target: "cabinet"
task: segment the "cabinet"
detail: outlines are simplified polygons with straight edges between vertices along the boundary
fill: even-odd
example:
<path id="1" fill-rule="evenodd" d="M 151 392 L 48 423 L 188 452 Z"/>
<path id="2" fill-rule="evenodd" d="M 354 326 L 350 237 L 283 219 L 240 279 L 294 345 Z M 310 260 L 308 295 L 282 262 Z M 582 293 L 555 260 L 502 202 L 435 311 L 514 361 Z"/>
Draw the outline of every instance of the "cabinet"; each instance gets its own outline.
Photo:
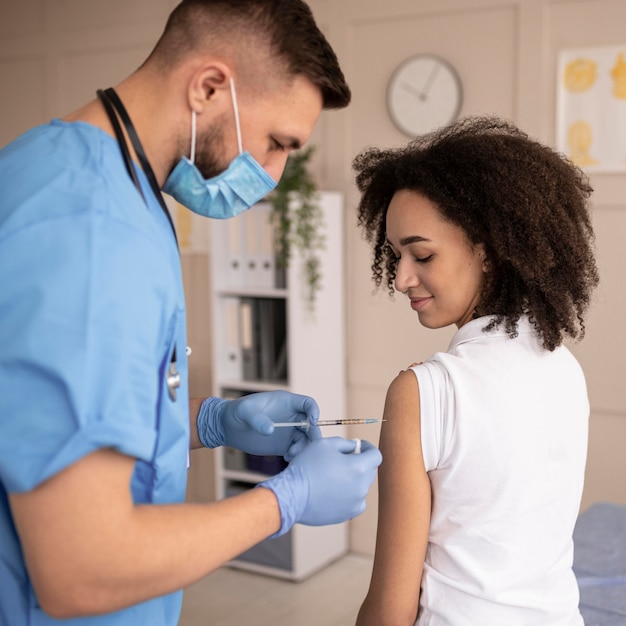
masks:
<path id="1" fill-rule="evenodd" d="M 213 393 L 217 396 L 231 398 L 252 392 L 281 389 L 314 397 L 320 406 L 322 419 L 345 418 L 345 364 L 343 260 L 343 202 L 341 193 L 321 192 L 321 198 L 324 226 L 325 247 L 319 252 L 322 286 L 316 297 L 314 310 L 309 309 L 306 300 L 302 260 L 295 249 L 288 271 L 282 272 L 275 267 L 269 204 L 261 203 L 235 218 L 210 223 L 211 289 L 213 319 Z M 292 580 L 300 580 L 342 555 L 347 551 L 347 524 L 311 527 L 296 524 L 290 532 L 279 538 L 265 540 L 231 562 L 233 566 Z M 281 469 L 282 457 L 252 457 L 228 448 L 216 451 L 216 497 L 220 499 L 241 493 Z M 325 428 L 324 436 L 345 435 L 344 427 Z"/>

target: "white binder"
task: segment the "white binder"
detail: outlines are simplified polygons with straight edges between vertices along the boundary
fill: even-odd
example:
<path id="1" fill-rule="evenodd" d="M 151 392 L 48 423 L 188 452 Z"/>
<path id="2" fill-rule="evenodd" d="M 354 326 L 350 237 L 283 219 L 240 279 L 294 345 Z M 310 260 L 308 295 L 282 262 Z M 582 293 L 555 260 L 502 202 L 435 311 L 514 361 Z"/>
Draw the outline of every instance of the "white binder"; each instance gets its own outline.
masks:
<path id="1" fill-rule="evenodd" d="M 227 226 L 227 239 L 225 247 L 226 252 L 225 267 L 225 274 L 226 284 L 235 287 L 241 287 L 247 285 L 246 268 L 246 240 L 245 236 L 246 224 L 246 214 L 244 213 L 226 220 Z"/>
<path id="2" fill-rule="evenodd" d="M 272 208 L 268 202 L 261 202 L 245 212 L 245 239 L 246 261 L 246 285 L 253 288 L 275 288 L 275 268 L 273 238 L 271 219 Z"/>
<path id="3" fill-rule="evenodd" d="M 242 379 L 242 353 L 240 329 L 240 301 L 238 297 L 224 297 L 221 302 L 220 313 L 222 317 L 220 324 L 224 331 L 220 338 L 221 344 L 217 348 L 221 355 L 221 370 L 220 375 L 226 379 L 238 381 Z"/>

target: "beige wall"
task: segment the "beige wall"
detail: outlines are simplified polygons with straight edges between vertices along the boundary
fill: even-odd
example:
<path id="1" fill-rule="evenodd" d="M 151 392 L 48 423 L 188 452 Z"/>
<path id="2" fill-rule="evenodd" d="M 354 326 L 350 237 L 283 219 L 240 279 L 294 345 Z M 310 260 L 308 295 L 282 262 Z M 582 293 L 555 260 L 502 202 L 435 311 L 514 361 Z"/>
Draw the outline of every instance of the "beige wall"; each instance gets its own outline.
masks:
<path id="1" fill-rule="evenodd" d="M 353 209 L 357 200 L 350 167 L 352 157 L 366 145 L 396 146 L 407 141 L 393 126 L 385 110 L 385 85 L 396 64 L 419 51 L 439 54 L 450 61 L 460 73 L 464 91 L 463 113 L 495 113 L 511 118 L 531 134 L 551 144 L 554 136 L 556 54 L 565 47 L 625 44 L 626 1 L 615 0 L 309 0 L 314 12 L 335 48 L 354 92 L 353 105 L 346 111 L 324 113 L 312 140 L 319 146 L 313 164 L 320 187 L 344 191 L 347 199 L 345 255 L 347 323 L 348 417 L 367 417 L 382 410 L 387 385 L 400 368 L 446 346 L 452 330 L 425 331 L 403 301 L 392 302 L 383 294 L 373 295 L 369 275 L 369 252 L 356 229 Z M 175 0 L 0 0 L 0 146 L 30 126 L 66 112 L 93 97 L 96 87 L 112 85 L 135 68 L 151 48 Z M 574 348 L 587 373 L 592 409 L 588 471 L 583 507 L 601 499 L 626 503 L 626 456 L 621 452 L 626 438 L 626 387 L 621 382 L 625 370 L 626 330 L 623 321 L 626 305 L 621 276 L 626 261 L 622 237 L 626 230 L 626 176 L 602 174 L 591 179 L 596 190 L 594 214 L 602 282 L 590 320 L 586 341 Z M 203 393 L 210 388 L 208 365 L 207 253 L 196 250 L 183 259 L 189 314 L 189 342 L 194 351 L 190 365 L 192 392 Z M 376 493 L 373 489 L 367 513 L 352 522 L 352 549 L 372 553 L 376 523 Z M 190 489 L 194 498 L 209 498 L 210 457 L 194 458 Z M 377 440 L 377 432 L 365 427 L 350 434 Z"/>
<path id="2" fill-rule="evenodd" d="M 384 293 L 373 295 L 369 274 L 370 254 L 355 226 L 354 209 L 357 199 L 350 169 L 351 158 L 367 145 L 389 146 L 403 144 L 407 139 L 396 130 L 385 110 L 386 83 L 397 64 L 407 57 L 425 51 L 443 56 L 458 69 L 464 88 L 462 114 L 495 113 L 512 119 L 533 136 L 552 144 L 555 130 L 555 84 L 557 54 L 562 48 L 626 44 L 626 2 L 615 0 L 564 1 L 515 0 L 314 0 L 310 2 L 339 56 L 353 90 L 353 104 L 344 114 L 326 114 L 318 133 L 323 149 L 317 171 L 322 186 L 340 189 L 347 193 L 346 238 L 348 391 L 349 417 L 367 417 L 382 410 L 387 385 L 401 368 L 447 346 L 451 329 L 434 332 L 422 328 L 402 298 L 392 303 Z M 626 329 L 621 320 L 626 312 L 626 301 L 621 278 L 626 262 L 622 240 L 626 231 L 626 175 L 597 174 L 591 178 L 595 191 L 594 218 L 602 282 L 589 322 L 586 340 L 573 348 L 586 371 L 592 407 L 588 468 L 582 508 L 600 499 L 626 503 L 626 455 L 622 452 L 626 436 L 626 386 L 622 381 L 625 371 Z M 376 491 L 372 491 L 367 512 L 352 522 L 352 549 L 372 553 L 376 521 Z M 354 434 L 375 439 L 378 434 L 362 428 Z"/>

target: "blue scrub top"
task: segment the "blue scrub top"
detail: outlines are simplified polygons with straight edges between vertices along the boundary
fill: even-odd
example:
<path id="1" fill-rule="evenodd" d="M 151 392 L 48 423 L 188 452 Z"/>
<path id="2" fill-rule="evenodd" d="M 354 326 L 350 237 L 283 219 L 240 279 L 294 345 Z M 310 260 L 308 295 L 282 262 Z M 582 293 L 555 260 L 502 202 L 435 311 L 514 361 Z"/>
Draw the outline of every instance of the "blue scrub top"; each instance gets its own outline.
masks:
<path id="1" fill-rule="evenodd" d="M 113 614 L 64 622 L 50 618 L 41 611 L 28 577 L 8 504 L 7 493 L 28 491 L 84 456 L 100 448 L 110 447 L 137 459 L 131 487 L 135 503 L 179 503 L 185 498 L 189 428 L 184 294 L 179 256 L 170 226 L 141 169 L 137 169 L 148 207 L 126 173 L 117 141 L 92 125 L 55 120 L 26 133 L 0 152 L 0 626 L 40 626 L 52 624 L 173 626 L 178 622 L 182 595 L 181 591 Z M 165 379 L 174 347 L 182 380 L 175 402 L 170 399 Z"/>

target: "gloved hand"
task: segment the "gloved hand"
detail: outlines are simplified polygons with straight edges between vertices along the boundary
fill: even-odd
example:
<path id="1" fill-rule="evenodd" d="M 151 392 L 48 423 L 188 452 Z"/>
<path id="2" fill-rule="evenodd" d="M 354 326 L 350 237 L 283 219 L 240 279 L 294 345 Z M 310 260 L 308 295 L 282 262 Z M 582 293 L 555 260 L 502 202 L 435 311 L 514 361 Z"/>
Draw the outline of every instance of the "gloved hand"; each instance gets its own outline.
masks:
<path id="1" fill-rule="evenodd" d="M 274 537 L 284 534 L 297 522 L 314 526 L 339 523 L 356 517 L 366 509 L 365 498 L 376 476 L 376 471 L 382 460 L 381 452 L 371 443 L 362 440 L 359 454 L 353 454 L 357 442 L 337 437 L 319 439 L 309 442 L 301 452 L 293 459 L 284 471 L 257 485 L 272 490 L 277 497 L 281 516 L 281 527 Z"/>
<path id="2" fill-rule="evenodd" d="M 284 456 L 287 462 L 303 448 L 308 440 L 321 438 L 320 428 L 315 425 L 319 418 L 319 407 L 313 398 L 280 390 L 256 393 L 232 400 L 226 400 L 219 398 L 208 398 L 202 403 L 197 420 L 198 434 L 203 446 L 211 448 L 225 445 L 236 448 L 250 454 L 265 456 L 274 455 Z M 312 425 L 307 429 L 284 427 L 275 429 L 272 422 L 308 421 Z"/>

